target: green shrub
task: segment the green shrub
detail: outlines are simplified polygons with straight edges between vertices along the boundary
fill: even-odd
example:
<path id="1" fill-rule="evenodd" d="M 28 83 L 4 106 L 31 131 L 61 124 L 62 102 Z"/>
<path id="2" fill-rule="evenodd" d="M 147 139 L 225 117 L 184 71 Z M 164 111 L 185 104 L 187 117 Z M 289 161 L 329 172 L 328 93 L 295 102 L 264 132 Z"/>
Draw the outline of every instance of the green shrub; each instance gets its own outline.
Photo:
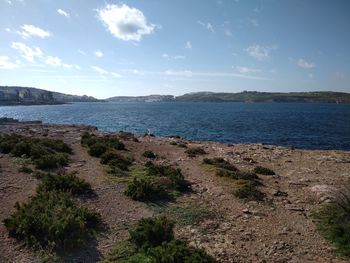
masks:
<path id="1" fill-rule="evenodd" d="M 33 173 L 33 170 L 29 167 L 25 165 L 23 165 L 19 168 L 19 172 L 21 172 L 29 174 Z"/>
<path id="2" fill-rule="evenodd" d="M 53 139 L 43 138 L 45 139 L 41 139 L 41 143 L 45 146 L 55 151 L 65 153 L 71 154 L 72 153 L 72 149 L 65 143 L 61 140 L 57 140 Z"/>
<path id="3" fill-rule="evenodd" d="M 188 156 L 193 157 L 195 157 L 197 155 L 203 155 L 207 153 L 200 147 L 193 147 L 195 148 L 190 148 L 185 151 L 186 154 L 187 152 Z"/>
<path id="4" fill-rule="evenodd" d="M 272 170 L 268 168 L 260 166 L 256 166 L 253 171 L 255 173 L 265 175 L 275 175 L 275 172 Z"/>
<path id="5" fill-rule="evenodd" d="M 37 168 L 42 169 L 49 169 L 58 168 L 67 164 L 68 162 L 68 154 L 71 154 L 72 152 L 71 148 L 61 140 L 57 140 L 46 138 L 42 139 L 38 138 L 31 138 L 22 136 L 15 134 L 11 134 L 9 135 L 5 135 L 0 137 L 0 151 L 3 153 L 10 153 L 17 157 L 27 156 L 35 164 Z"/>
<path id="6" fill-rule="evenodd" d="M 339 193 L 337 197 L 334 202 L 322 206 L 320 210 L 312 214 L 317 221 L 317 228 L 324 237 L 330 242 L 334 244 L 336 248 L 335 251 L 337 253 L 341 256 L 349 258 L 350 256 L 350 193 L 346 191 Z"/>
<path id="7" fill-rule="evenodd" d="M 22 136 L 15 134 L 6 134 L 0 137 L 0 152 L 6 154 L 10 153 L 15 146 L 20 140 L 22 137 Z"/>
<path id="8" fill-rule="evenodd" d="M 27 142 L 21 141 L 23 142 L 20 142 L 15 145 L 14 146 L 12 150 L 11 149 L 11 154 L 12 154 L 17 157 L 20 157 L 24 155 L 29 156 L 30 156 L 31 150 L 31 145 Z"/>
<path id="9" fill-rule="evenodd" d="M 141 219 L 135 229 L 130 231 L 130 241 L 119 242 L 105 262 L 141 263 L 139 262 L 160 263 L 211 263 L 217 262 L 203 250 L 190 247 L 183 241 L 174 240 L 174 235 L 173 230 L 174 224 L 165 217 L 160 217 L 153 219 Z"/>
<path id="10" fill-rule="evenodd" d="M 73 195 L 88 194 L 92 193 L 91 185 L 73 174 L 62 175 L 47 173 L 45 174 L 37 174 L 41 181 L 38 187 L 38 191 L 48 192 L 51 191 L 71 192 Z"/>
<path id="11" fill-rule="evenodd" d="M 143 177 L 139 178 L 134 178 L 127 186 L 126 191 L 125 189 L 125 194 L 130 197 L 134 200 L 143 201 L 152 201 L 164 199 L 168 198 L 168 195 L 165 188 L 154 180 L 148 177 Z"/>
<path id="12" fill-rule="evenodd" d="M 156 157 L 156 156 L 152 151 L 148 150 L 146 151 L 141 155 L 144 157 L 151 159 L 155 159 Z"/>
<path id="13" fill-rule="evenodd" d="M 257 189 L 257 185 L 256 182 L 247 180 L 241 180 L 237 181 L 236 189 L 233 190 L 233 194 L 237 197 L 241 199 L 256 200 L 264 200 L 262 199 L 266 196 L 264 194 Z"/>
<path id="14" fill-rule="evenodd" d="M 96 143 L 90 146 L 89 149 L 89 153 L 90 155 L 95 157 L 99 157 L 104 154 L 107 150 L 107 147 L 103 144 L 99 142 L 96 142 Z"/>
<path id="15" fill-rule="evenodd" d="M 216 158 L 208 159 L 210 158 L 205 158 L 203 161 L 204 164 L 214 165 L 216 167 L 232 171 L 238 171 L 238 170 L 235 166 L 231 164 L 227 161 L 222 158 Z"/>
<path id="16" fill-rule="evenodd" d="M 164 242 L 168 242 L 174 239 L 174 232 L 173 234 L 174 223 L 165 217 L 159 217 L 154 219 L 141 219 L 138 223 L 137 227 L 133 230 L 129 231 L 130 236 L 133 243 L 139 248 L 145 248 L 154 247 L 160 245 Z"/>
<path id="17" fill-rule="evenodd" d="M 64 248 L 62 249 L 78 247 L 85 244 L 88 240 L 94 236 L 96 229 L 101 222 L 101 218 L 97 213 L 91 212 L 85 208 L 79 207 L 73 202 L 68 194 L 56 192 L 39 192 L 26 204 L 21 205 L 16 203 L 16 211 L 9 218 L 4 220 L 5 227 L 7 228 L 11 236 L 23 241 L 27 244 L 36 248 L 44 248 L 48 247 L 53 249 Z"/>
<path id="18" fill-rule="evenodd" d="M 48 169 L 52 169 L 61 167 L 67 165 L 69 159 L 67 154 L 63 153 L 54 153 L 50 154 L 44 155 L 39 158 L 34 160 L 34 162 L 37 168 L 44 170 Z"/>
<path id="19" fill-rule="evenodd" d="M 173 240 L 163 244 L 159 246 L 148 249 L 146 253 L 144 252 L 139 254 L 144 254 L 144 259 L 146 255 L 154 261 L 152 262 L 176 263 L 181 262 L 188 263 L 192 263 L 196 262 L 201 263 L 211 263 L 216 261 L 211 257 L 202 249 L 197 249 L 189 247 L 185 242 L 177 240 Z"/>
<path id="20" fill-rule="evenodd" d="M 184 225 L 194 225 L 208 219 L 213 219 L 217 216 L 214 212 L 210 211 L 204 207 L 199 206 L 196 204 L 193 204 L 182 207 L 183 206 L 171 206 L 166 210 L 165 214 L 170 218 L 176 221 L 177 224 Z"/>
<path id="21" fill-rule="evenodd" d="M 89 147 L 96 143 L 97 141 L 97 137 L 94 135 L 87 132 L 86 132 L 82 135 L 81 140 L 81 145 Z"/>
<path id="22" fill-rule="evenodd" d="M 127 171 L 132 163 L 131 161 L 125 158 L 116 152 L 116 150 L 107 150 L 101 157 L 101 158 L 100 162 L 103 164 L 108 164 L 113 170 L 113 167 L 115 167 L 121 170 Z"/>
<path id="23" fill-rule="evenodd" d="M 168 185 L 168 189 L 169 188 L 180 191 L 185 191 L 190 189 L 190 182 L 186 181 L 180 169 L 178 168 L 176 169 L 170 166 L 158 165 L 156 165 L 151 162 L 147 162 L 146 164 L 147 174 L 148 176 L 157 177 L 165 177 L 169 179 L 171 183 Z"/>
<path id="24" fill-rule="evenodd" d="M 226 177 L 237 180 L 242 179 L 244 180 L 257 181 L 260 179 L 256 174 L 248 172 L 240 171 L 232 171 L 223 169 L 219 169 L 218 171 L 217 169 L 216 175 L 222 177 Z"/>

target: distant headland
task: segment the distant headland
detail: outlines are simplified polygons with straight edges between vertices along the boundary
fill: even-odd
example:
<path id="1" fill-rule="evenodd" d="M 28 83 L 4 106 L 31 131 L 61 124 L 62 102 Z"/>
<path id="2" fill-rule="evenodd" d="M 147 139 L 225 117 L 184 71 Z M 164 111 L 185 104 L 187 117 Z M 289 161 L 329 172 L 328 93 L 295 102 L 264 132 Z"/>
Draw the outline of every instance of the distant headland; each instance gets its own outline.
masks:
<path id="1" fill-rule="evenodd" d="M 62 93 L 49 91 L 30 87 L 8 86 L 0 86 L 0 105 L 51 105 L 64 104 L 74 102 L 92 102 L 101 101 L 93 97 L 84 95 L 85 96 L 70 95 Z"/>
<path id="2" fill-rule="evenodd" d="M 238 102 L 255 103 L 259 102 L 296 103 L 350 103 L 350 93 L 325 91 L 303 92 L 268 92 L 246 91 L 235 93 L 198 92 L 188 93 L 180 96 L 168 95 L 127 96 L 117 96 L 108 98 L 104 100 L 100 100 L 90 96 L 83 96 L 71 95 L 39 89 L 27 87 L 7 86 L 0 86 L 0 105 L 47 105 L 62 104 L 76 102 Z"/>

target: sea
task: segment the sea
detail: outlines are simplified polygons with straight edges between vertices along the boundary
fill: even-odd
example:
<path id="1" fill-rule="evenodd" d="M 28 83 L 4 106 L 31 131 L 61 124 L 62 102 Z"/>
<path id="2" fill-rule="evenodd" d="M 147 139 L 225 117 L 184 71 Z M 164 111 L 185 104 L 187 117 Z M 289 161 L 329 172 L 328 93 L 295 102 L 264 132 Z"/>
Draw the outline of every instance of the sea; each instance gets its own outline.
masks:
<path id="1" fill-rule="evenodd" d="M 224 103 L 172 102 L 131 103 L 109 102 L 96 102 L 92 103 L 78 103 L 59 105 L 22 106 L 0 106 L 0 117 L 10 117 L 22 120 L 40 120 L 46 123 L 61 124 L 81 124 L 92 125 L 103 131 L 126 131 L 139 134 L 145 133 L 148 129 L 157 136 L 169 136 L 178 135 L 192 140 L 209 141 L 215 141 L 227 143 L 258 143 L 307 149 L 330 149 L 350 151 L 350 104 L 280 103 L 248 103 L 230 102 Z"/>

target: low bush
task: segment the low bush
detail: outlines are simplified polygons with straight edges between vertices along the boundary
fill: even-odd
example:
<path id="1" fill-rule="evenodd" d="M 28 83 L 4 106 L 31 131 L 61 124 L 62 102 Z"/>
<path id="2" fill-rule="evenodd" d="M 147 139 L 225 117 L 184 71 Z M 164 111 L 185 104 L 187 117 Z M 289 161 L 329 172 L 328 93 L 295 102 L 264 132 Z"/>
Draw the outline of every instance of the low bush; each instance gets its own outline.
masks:
<path id="1" fill-rule="evenodd" d="M 208 159 L 210 158 L 205 158 L 203 161 L 204 164 L 207 164 L 212 165 L 218 168 L 220 168 L 232 171 L 238 171 L 238 169 L 233 165 L 227 161 L 222 158 L 216 158 Z"/>
<path id="2" fill-rule="evenodd" d="M 116 152 L 116 150 L 111 150 L 111 149 L 107 151 L 101 156 L 101 158 L 100 162 L 103 164 L 108 164 L 111 169 L 116 168 L 125 171 L 127 171 L 132 163 L 131 161 L 125 158 L 121 155 Z"/>
<path id="3" fill-rule="evenodd" d="M 161 185 L 153 179 L 149 177 L 143 177 L 139 178 L 134 178 L 127 186 L 126 191 L 125 189 L 125 194 L 130 197 L 134 200 L 143 201 L 154 201 L 168 198 L 168 194 L 164 186 Z"/>
<path id="4" fill-rule="evenodd" d="M 190 182 L 186 181 L 180 169 L 178 168 L 174 168 L 170 166 L 158 165 L 156 165 L 151 162 L 147 162 L 146 164 L 147 174 L 148 176 L 157 177 L 165 177 L 169 179 L 170 180 L 170 184 L 168 184 L 168 188 L 170 188 L 179 191 L 185 191 L 190 189 Z"/>
<path id="5" fill-rule="evenodd" d="M 174 223 L 166 217 L 159 217 L 155 219 L 141 219 L 135 229 L 130 231 L 131 241 L 139 248 L 147 248 L 156 246 L 160 245 L 165 242 L 168 242 L 174 239 L 174 232 L 173 234 Z"/>
<path id="6" fill-rule="evenodd" d="M 72 153 L 72 149 L 66 144 L 62 140 L 58 140 L 46 138 L 30 138 L 15 134 L 6 135 L 0 136 L 0 152 L 5 153 L 10 153 L 16 157 L 27 157 L 35 164 L 37 168 L 42 169 L 49 169 L 58 168 L 67 164 L 69 159 L 68 155 Z"/>
<path id="7" fill-rule="evenodd" d="M 156 157 L 156 156 L 152 151 L 148 150 L 146 151 L 141 155 L 144 157 L 151 159 L 155 159 Z"/>
<path id="8" fill-rule="evenodd" d="M 236 189 L 233 190 L 233 194 L 237 197 L 241 199 L 256 200 L 264 200 L 262 199 L 266 196 L 264 194 L 257 189 L 257 186 L 256 182 L 247 180 L 238 180 L 236 184 Z"/>
<path id="9" fill-rule="evenodd" d="M 200 147 L 193 147 L 195 148 L 190 148 L 185 151 L 186 154 L 187 152 L 188 156 L 193 157 L 197 156 L 198 155 L 203 155 L 207 153 Z"/>
<path id="10" fill-rule="evenodd" d="M 214 212 L 210 211 L 206 208 L 201 206 L 199 206 L 196 204 L 192 204 L 183 207 L 181 206 L 171 206 L 165 211 L 165 215 L 174 220 L 179 224 L 182 225 L 194 225 L 208 219 L 213 219 L 217 217 L 217 216 Z"/>
<path id="11" fill-rule="evenodd" d="M 67 154 L 63 153 L 52 153 L 50 154 L 44 155 L 39 157 L 39 158 L 34 160 L 34 162 L 37 168 L 44 170 L 58 168 L 67 165 L 69 158 Z"/>
<path id="12" fill-rule="evenodd" d="M 94 157 L 99 157 L 103 155 L 107 150 L 107 147 L 103 144 L 99 142 L 97 142 L 95 143 L 89 147 L 89 154 Z"/>
<path id="13" fill-rule="evenodd" d="M 90 211 L 85 208 L 77 206 L 68 194 L 57 192 L 44 192 L 40 191 L 28 203 L 20 205 L 16 203 L 16 211 L 8 218 L 4 220 L 5 227 L 7 228 L 11 236 L 23 241 L 28 245 L 38 248 L 63 249 L 78 247 L 86 244 L 87 241 L 95 235 L 95 232 L 101 221 L 99 214 Z"/>
<path id="14" fill-rule="evenodd" d="M 350 258 L 350 194 L 349 190 L 341 190 L 337 195 L 333 202 L 322 206 L 320 210 L 313 213 L 313 217 L 317 220 L 317 228 L 320 232 L 325 238 L 327 240 L 335 245 L 335 252 L 343 257 Z"/>
<path id="15" fill-rule="evenodd" d="M 38 191 L 46 192 L 53 191 L 69 192 L 74 195 L 87 194 L 91 194 L 92 192 L 91 185 L 85 181 L 73 174 L 61 175 L 49 173 L 36 173 L 36 177 L 42 179 L 38 187 Z"/>
<path id="16" fill-rule="evenodd" d="M 30 174 L 33 173 L 33 170 L 29 167 L 26 165 L 22 165 L 19 169 L 18 171 L 24 173 Z"/>
<path id="17" fill-rule="evenodd" d="M 81 138 L 81 145 L 88 147 L 89 147 L 96 143 L 97 141 L 97 137 L 93 134 L 87 133 L 89 132 L 84 132 L 84 133 Z"/>
<path id="18" fill-rule="evenodd" d="M 240 170 L 234 171 L 223 169 L 219 169 L 218 171 L 217 169 L 216 175 L 222 177 L 226 177 L 237 180 L 242 179 L 244 180 L 257 181 L 255 182 L 259 181 L 259 177 L 255 174 L 250 172 L 238 171 Z"/>
<path id="19" fill-rule="evenodd" d="M 265 175 L 275 175 L 275 172 L 272 170 L 268 168 L 260 166 L 256 166 L 253 171 L 255 173 Z"/>
<path id="20" fill-rule="evenodd" d="M 141 219 L 134 230 L 129 231 L 131 237 L 129 241 L 119 242 L 105 262 L 113 262 L 136 263 L 142 262 L 177 263 L 183 262 L 188 263 L 200 262 L 203 263 L 212 263 L 217 262 L 203 250 L 189 247 L 186 242 L 175 240 L 173 230 L 174 224 L 165 217 L 160 217 L 153 219 Z"/>
<path id="21" fill-rule="evenodd" d="M 98 144 L 101 149 L 101 145 L 106 149 L 125 150 L 125 146 L 116 136 L 112 136 L 108 135 L 102 137 L 98 137 L 94 135 L 87 132 L 86 132 L 82 135 L 81 140 L 81 144 L 91 149 L 92 145 Z"/>

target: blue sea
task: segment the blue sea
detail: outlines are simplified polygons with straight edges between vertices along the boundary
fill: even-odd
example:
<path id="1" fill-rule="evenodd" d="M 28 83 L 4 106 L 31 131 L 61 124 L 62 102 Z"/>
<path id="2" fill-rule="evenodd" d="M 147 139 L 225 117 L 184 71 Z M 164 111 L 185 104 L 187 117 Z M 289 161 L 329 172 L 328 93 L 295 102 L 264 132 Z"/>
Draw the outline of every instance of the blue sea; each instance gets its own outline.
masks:
<path id="1" fill-rule="evenodd" d="M 161 136 L 178 135 L 195 140 L 208 140 L 229 143 L 260 143 L 309 149 L 329 149 L 350 150 L 350 104 L 319 104 L 285 103 L 182 103 L 178 102 L 152 103 L 111 103 L 78 103 L 62 105 L 38 106 L 12 106 L 0 107 L 0 117 L 10 117 L 22 120 L 41 120 L 47 123 L 72 124 L 85 124 L 97 126 L 99 130 L 110 131 L 127 131 L 135 133 L 143 133 L 149 128 L 153 134 Z"/>

